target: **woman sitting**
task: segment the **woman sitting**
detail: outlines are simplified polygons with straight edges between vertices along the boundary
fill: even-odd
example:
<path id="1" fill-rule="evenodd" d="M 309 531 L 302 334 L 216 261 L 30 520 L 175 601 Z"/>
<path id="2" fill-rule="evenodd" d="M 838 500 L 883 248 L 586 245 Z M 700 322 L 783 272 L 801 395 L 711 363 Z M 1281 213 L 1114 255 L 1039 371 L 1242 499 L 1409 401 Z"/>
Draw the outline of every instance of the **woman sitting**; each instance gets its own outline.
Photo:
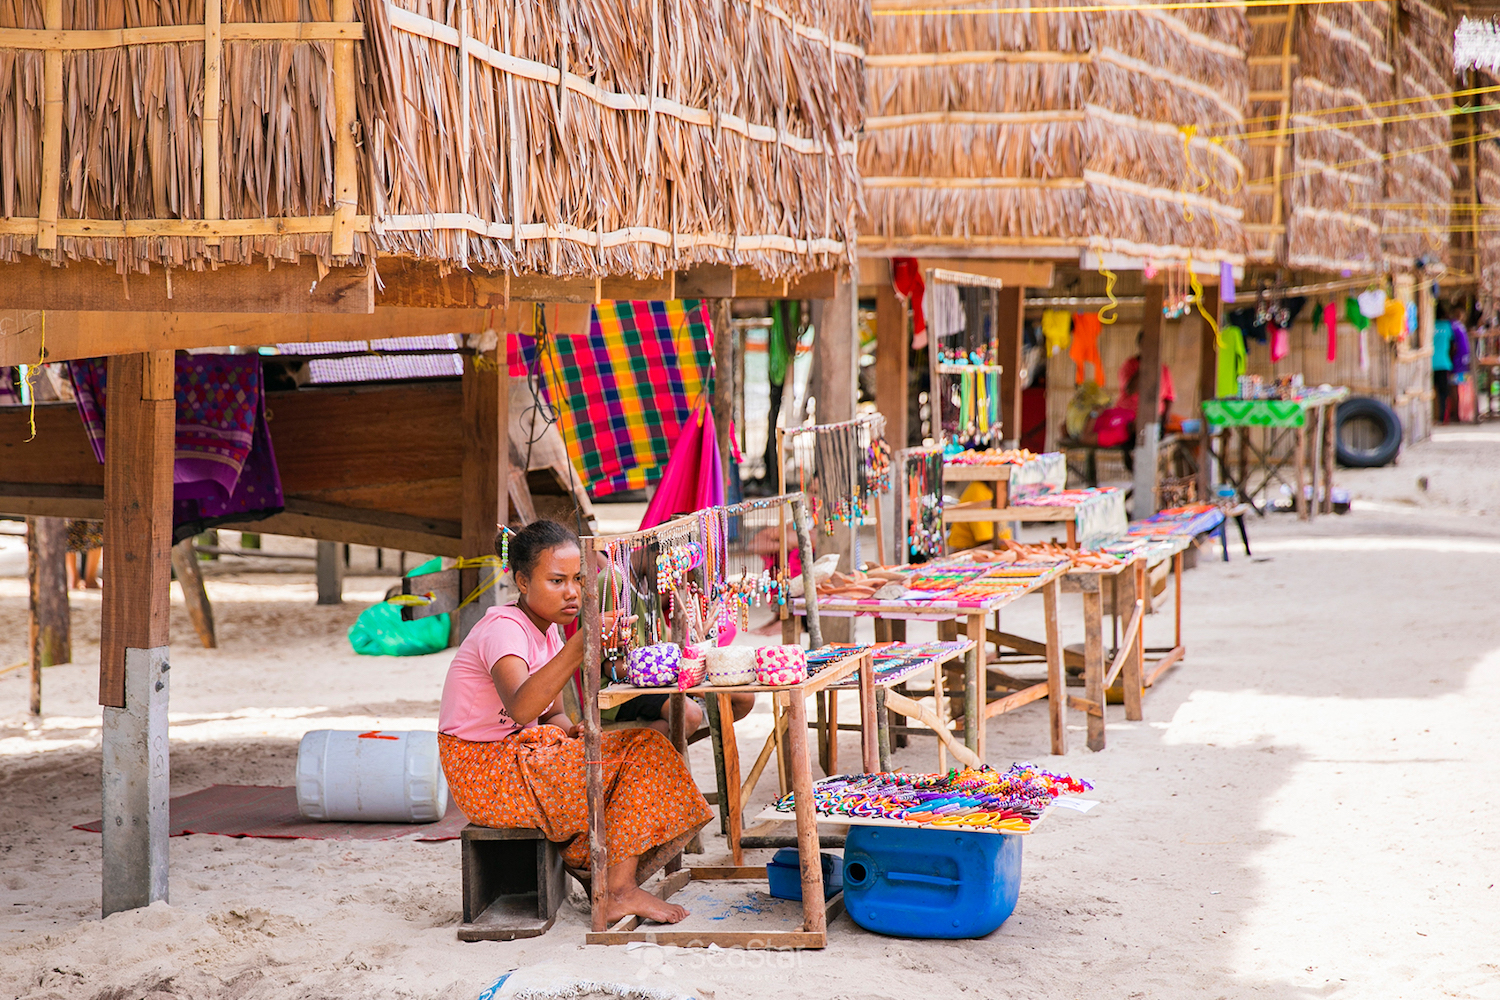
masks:
<path id="1" fill-rule="evenodd" d="M 459 647 L 445 680 L 439 716 L 439 743 L 443 769 L 455 802 L 472 822 L 487 827 L 533 827 L 563 846 L 562 859 L 572 869 L 586 869 L 590 863 L 583 741 L 563 710 L 560 692 L 582 665 L 586 635 L 582 629 L 564 643 L 559 626 L 573 622 L 580 615 L 582 590 L 581 551 L 577 535 L 556 522 L 541 520 L 525 527 L 510 543 L 511 570 L 521 595 L 517 605 L 490 609 Z M 688 912 L 639 888 L 639 884 L 665 864 L 712 815 L 683 760 L 660 733 L 646 728 L 603 733 L 604 835 L 611 864 L 606 876 L 606 919 L 611 922 L 629 914 L 668 923 L 680 921 Z M 602 621 L 605 636 L 612 634 L 613 614 Z"/>

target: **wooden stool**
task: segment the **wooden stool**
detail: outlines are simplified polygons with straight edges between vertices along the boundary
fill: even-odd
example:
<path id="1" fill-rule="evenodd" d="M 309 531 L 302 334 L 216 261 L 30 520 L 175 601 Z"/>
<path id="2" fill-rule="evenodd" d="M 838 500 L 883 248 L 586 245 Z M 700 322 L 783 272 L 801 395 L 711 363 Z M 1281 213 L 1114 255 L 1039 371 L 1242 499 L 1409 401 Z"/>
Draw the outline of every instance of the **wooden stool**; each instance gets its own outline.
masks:
<path id="1" fill-rule="evenodd" d="M 539 830 L 523 828 L 489 828 L 469 824 L 461 832 L 461 861 L 463 904 L 463 922 L 456 933 L 460 941 L 504 941 L 543 935 L 552 926 L 556 913 L 566 895 L 565 871 L 557 845 L 547 840 Z"/>

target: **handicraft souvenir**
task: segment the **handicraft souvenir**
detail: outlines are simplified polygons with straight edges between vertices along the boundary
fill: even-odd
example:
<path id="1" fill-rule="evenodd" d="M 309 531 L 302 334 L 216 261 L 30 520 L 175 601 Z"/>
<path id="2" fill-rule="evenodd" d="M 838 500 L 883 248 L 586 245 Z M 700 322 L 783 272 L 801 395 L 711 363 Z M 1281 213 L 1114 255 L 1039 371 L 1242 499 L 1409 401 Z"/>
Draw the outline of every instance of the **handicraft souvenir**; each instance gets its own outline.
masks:
<path id="1" fill-rule="evenodd" d="M 676 644 L 664 642 L 631 650 L 628 656 L 627 678 L 630 683 L 638 687 L 661 687 L 676 684 L 682 651 Z"/>
<path id="2" fill-rule="evenodd" d="M 757 683 L 767 686 L 782 686 L 800 683 L 807 678 L 808 664 L 806 650 L 799 646 L 791 645 L 779 645 L 755 649 L 755 676 Z"/>

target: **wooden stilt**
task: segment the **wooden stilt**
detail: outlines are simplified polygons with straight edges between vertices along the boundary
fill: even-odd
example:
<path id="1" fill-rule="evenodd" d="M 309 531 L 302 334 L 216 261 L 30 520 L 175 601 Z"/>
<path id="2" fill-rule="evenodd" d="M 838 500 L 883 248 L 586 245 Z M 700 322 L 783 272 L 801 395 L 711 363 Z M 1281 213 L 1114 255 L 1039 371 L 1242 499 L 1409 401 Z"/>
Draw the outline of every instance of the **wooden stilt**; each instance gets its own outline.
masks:
<path id="1" fill-rule="evenodd" d="M 1090 712 L 1087 719 L 1087 746 L 1094 751 L 1104 750 L 1106 743 L 1104 708 L 1106 701 L 1104 677 L 1104 657 L 1102 627 L 1102 595 L 1098 590 L 1086 591 L 1081 594 L 1084 617 L 1085 641 L 1084 673 L 1085 677 L 1085 700 L 1100 709 L 1098 716 Z"/>
<path id="2" fill-rule="evenodd" d="M 814 814 L 813 791 L 807 742 L 808 730 L 804 697 L 799 691 L 789 701 L 787 738 L 791 760 L 791 780 L 795 796 L 795 814 L 797 819 L 804 920 L 803 932 L 820 934 L 826 931 L 826 915 L 821 865 L 820 845 Z"/>
<path id="3" fill-rule="evenodd" d="M 29 615 L 30 712 L 34 717 L 42 714 L 42 671 L 45 667 L 71 662 L 71 629 L 65 560 L 71 556 L 67 551 L 67 523 L 65 519 L 48 517 L 29 517 L 27 523 Z"/>
<path id="4" fill-rule="evenodd" d="M 733 864 L 743 865 L 743 851 L 740 843 L 743 831 L 742 798 L 740 776 L 740 764 L 730 695 L 717 695 L 707 700 L 715 704 L 721 723 L 724 740 L 723 764 L 725 780 L 723 786 L 728 807 L 726 811 L 728 819 L 726 837 L 731 848 Z"/>
<path id="5" fill-rule="evenodd" d="M 103 706 L 102 765 L 103 778 L 102 909 L 105 915 L 167 899 L 169 766 L 167 723 L 170 560 L 175 407 L 173 353 L 164 351 L 111 357 L 108 362 L 108 399 L 105 452 L 105 558 L 101 616 L 100 702 Z"/>
<path id="6" fill-rule="evenodd" d="M 1139 621 L 1132 636 L 1128 626 L 1125 641 L 1133 651 L 1125 661 L 1122 682 L 1127 721 L 1139 721 L 1143 719 L 1142 703 L 1144 684 L 1144 615 L 1150 605 L 1151 597 L 1145 557 L 1137 559 L 1135 574 L 1136 578 L 1137 608 L 1133 621 Z"/>
<path id="7" fill-rule="evenodd" d="M 582 564 L 583 585 L 581 625 L 586 637 L 583 671 L 583 702 L 582 706 L 586 788 L 591 865 L 590 893 L 591 897 L 591 930 L 602 933 L 606 927 L 606 888 L 609 862 L 605 837 L 602 737 L 598 692 L 601 679 L 600 620 L 596 557 L 593 546 L 594 538 L 585 540 Z"/>
<path id="8" fill-rule="evenodd" d="M 188 614 L 201 643 L 204 648 L 216 648 L 216 635 L 212 607 L 207 596 L 192 537 L 172 546 L 171 557 L 172 566 L 183 594 Z"/>
<path id="9" fill-rule="evenodd" d="M 972 666 L 967 672 L 965 694 L 965 745 L 972 750 L 983 760 L 986 756 L 985 721 L 987 678 L 985 614 L 977 614 L 968 616 L 967 637 L 975 646 L 969 655 Z"/>
<path id="10" fill-rule="evenodd" d="M 500 527 L 509 523 L 509 379 L 504 356 L 497 349 L 496 353 L 466 357 L 462 383 L 462 460 L 461 556 L 471 558 L 495 555 L 495 537 Z M 457 645 L 494 604 L 496 591 L 493 585 L 451 617 L 450 643 Z M 460 569 L 459 591 L 464 599 L 492 577 L 496 570 L 488 567 Z"/>
<path id="11" fill-rule="evenodd" d="M 876 688 L 874 681 L 873 656 L 867 654 L 859 670 L 859 688 L 861 732 L 862 763 L 866 773 L 872 773 L 882 769 L 879 742 L 880 723 L 879 712 L 883 710 L 883 705 L 877 705 Z"/>
<path id="12" fill-rule="evenodd" d="M 1043 586 L 1048 678 L 1048 701 L 1051 742 L 1051 752 L 1055 755 L 1067 754 L 1066 709 L 1066 682 L 1058 620 L 1059 582 L 1054 580 Z"/>

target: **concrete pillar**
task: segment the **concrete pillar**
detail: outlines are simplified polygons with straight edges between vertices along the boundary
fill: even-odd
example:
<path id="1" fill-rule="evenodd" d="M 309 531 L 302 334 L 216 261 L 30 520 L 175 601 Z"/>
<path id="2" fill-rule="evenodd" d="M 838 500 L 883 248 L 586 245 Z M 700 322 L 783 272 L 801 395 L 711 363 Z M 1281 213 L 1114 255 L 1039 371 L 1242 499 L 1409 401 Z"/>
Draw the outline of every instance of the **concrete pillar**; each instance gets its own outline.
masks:
<path id="1" fill-rule="evenodd" d="M 103 708 L 103 862 L 102 907 L 104 915 L 168 900 L 169 825 L 168 646 L 149 649 L 125 649 L 125 708 Z"/>
<path id="2" fill-rule="evenodd" d="M 342 603 L 342 586 L 344 574 L 344 567 L 339 543 L 333 541 L 320 540 L 316 541 L 316 567 L 317 605 L 337 605 Z"/>

